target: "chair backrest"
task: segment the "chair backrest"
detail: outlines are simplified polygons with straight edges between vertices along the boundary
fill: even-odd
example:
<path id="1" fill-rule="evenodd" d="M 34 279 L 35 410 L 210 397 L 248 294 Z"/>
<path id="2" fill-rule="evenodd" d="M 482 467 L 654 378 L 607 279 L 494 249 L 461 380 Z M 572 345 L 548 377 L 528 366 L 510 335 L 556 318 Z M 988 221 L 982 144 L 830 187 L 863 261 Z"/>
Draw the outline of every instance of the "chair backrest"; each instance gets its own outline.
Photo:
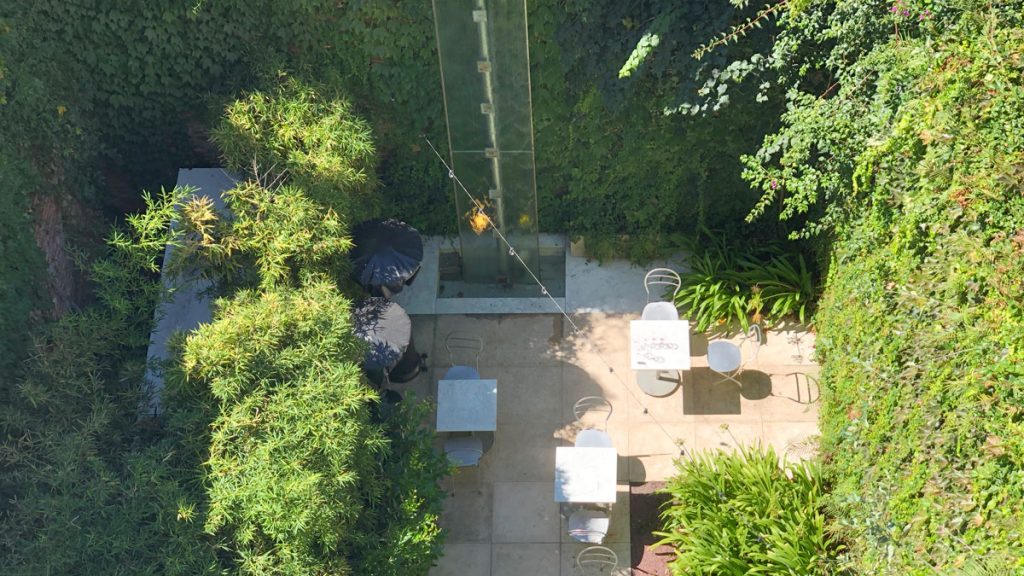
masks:
<path id="1" fill-rule="evenodd" d="M 651 286 L 663 287 L 671 287 L 673 290 L 670 299 L 673 299 L 680 289 L 681 285 L 681 279 L 678 273 L 668 268 L 655 268 L 646 273 L 644 280 L 644 285 L 647 296 L 647 302 L 651 302 Z"/>
<path id="2" fill-rule="evenodd" d="M 577 554 L 575 563 L 577 574 L 581 575 L 610 573 L 618 567 L 618 557 L 614 551 L 604 546 L 590 546 L 581 551 Z"/>
<path id="3" fill-rule="evenodd" d="M 578 400 L 574 405 L 573 410 L 575 419 L 583 426 L 590 427 L 582 420 L 586 415 L 591 414 L 603 416 L 602 429 L 606 429 L 608 421 L 613 411 L 611 403 L 603 397 L 599 396 L 587 396 Z"/>
<path id="4" fill-rule="evenodd" d="M 479 370 L 479 358 L 483 348 L 483 339 L 464 332 L 455 331 L 448 334 L 445 340 L 445 345 L 449 358 L 450 366 L 463 365 L 467 365 Z"/>
<path id="5" fill-rule="evenodd" d="M 483 446 L 482 441 L 479 437 L 471 436 L 455 436 L 447 439 L 444 444 L 444 451 L 450 462 L 458 467 L 477 466 L 483 454 Z"/>
<path id="6" fill-rule="evenodd" d="M 610 435 L 605 432 L 594 429 L 586 429 L 581 431 L 577 434 L 574 445 L 578 448 L 587 447 L 614 448 Z"/>
<path id="7" fill-rule="evenodd" d="M 763 342 L 764 338 L 762 327 L 755 323 L 750 326 L 747 332 L 747 338 L 749 341 L 752 337 L 754 344 L 754 351 L 752 355 L 752 359 L 756 360 L 758 356 L 760 348 Z"/>

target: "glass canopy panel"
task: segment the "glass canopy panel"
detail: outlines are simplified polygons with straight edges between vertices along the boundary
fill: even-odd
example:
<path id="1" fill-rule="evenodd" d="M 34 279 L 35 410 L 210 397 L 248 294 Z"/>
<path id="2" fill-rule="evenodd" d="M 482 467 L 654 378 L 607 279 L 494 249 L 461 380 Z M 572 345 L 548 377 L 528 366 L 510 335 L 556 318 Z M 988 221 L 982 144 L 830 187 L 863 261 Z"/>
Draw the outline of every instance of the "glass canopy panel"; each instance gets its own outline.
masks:
<path id="1" fill-rule="evenodd" d="M 434 11 L 449 136 L 450 156 L 455 173 L 531 270 L 539 274 L 538 235 L 525 0 L 434 0 Z M 476 205 L 454 182 L 458 217 L 463 279 L 468 282 L 500 284 L 532 282 L 526 270 L 510 256 L 506 247 L 492 230 L 481 231 L 472 218 Z"/>

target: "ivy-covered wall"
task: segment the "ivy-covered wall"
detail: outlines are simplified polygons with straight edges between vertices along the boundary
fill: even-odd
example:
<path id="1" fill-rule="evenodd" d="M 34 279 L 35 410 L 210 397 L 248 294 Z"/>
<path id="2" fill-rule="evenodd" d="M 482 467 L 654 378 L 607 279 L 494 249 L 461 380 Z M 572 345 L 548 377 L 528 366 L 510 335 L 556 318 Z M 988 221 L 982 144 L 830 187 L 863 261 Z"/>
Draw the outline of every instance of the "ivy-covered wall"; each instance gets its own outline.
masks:
<path id="1" fill-rule="evenodd" d="M 135 188 L 166 182 L 177 166 L 210 162 L 204 132 L 226 102 L 247 89 L 264 88 L 281 72 L 342 88 L 371 123 L 378 142 L 382 187 L 395 212 L 431 233 L 454 230 L 449 183 L 422 140 L 425 135 L 442 144 L 446 136 L 430 2 L 239 1 L 178 2 L 163 0 L 120 6 L 97 0 L 72 1 L 44 0 L 13 6 L 4 21 L 24 54 L 34 53 L 53 108 L 97 139 L 98 160 L 107 160 L 130 175 Z M 752 95 L 734 93 L 731 105 L 701 118 L 663 114 L 662 106 L 680 94 L 695 98 L 696 86 L 688 76 L 700 66 L 689 55 L 700 42 L 727 26 L 736 15 L 729 2 L 645 2 L 537 0 L 528 2 L 538 177 L 542 228 L 593 234 L 640 233 L 647 230 L 686 230 L 702 218 L 714 223 L 726 221 L 749 200 L 739 176 L 738 153 L 752 150 L 766 129 L 768 114 L 751 112 Z M 683 12 L 690 29 L 665 31 L 665 47 L 650 69 L 623 80 L 617 74 L 652 19 L 667 11 Z M 118 209 L 133 200 L 104 198 Z"/>

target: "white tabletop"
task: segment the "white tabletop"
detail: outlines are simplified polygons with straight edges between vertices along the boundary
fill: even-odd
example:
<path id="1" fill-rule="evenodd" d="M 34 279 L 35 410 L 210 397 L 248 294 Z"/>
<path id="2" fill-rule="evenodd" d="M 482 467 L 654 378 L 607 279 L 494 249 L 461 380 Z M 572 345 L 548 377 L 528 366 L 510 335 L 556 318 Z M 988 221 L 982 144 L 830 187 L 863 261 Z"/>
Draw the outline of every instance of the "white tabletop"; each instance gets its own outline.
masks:
<path id="1" fill-rule="evenodd" d="M 492 379 L 473 379 L 469 380 L 438 380 L 437 417 L 437 431 L 496 431 L 497 397 L 497 381 Z"/>
<path id="2" fill-rule="evenodd" d="M 689 338 L 690 331 L 688 321 L 684 320 L 633 320 L 630 324 L 630 348 L 631 368 L 635 370 L 689 370 L 691 366 L 691 356 Z"/>
<path id="3" fill-rule="evenodd" d="M 596 448 L 556 447 L 555 485 L 554 498 L 556 502 L 573 502 L 614 503 L 616 499 L 617 469 L 617 451 L 613 448 Z"/>

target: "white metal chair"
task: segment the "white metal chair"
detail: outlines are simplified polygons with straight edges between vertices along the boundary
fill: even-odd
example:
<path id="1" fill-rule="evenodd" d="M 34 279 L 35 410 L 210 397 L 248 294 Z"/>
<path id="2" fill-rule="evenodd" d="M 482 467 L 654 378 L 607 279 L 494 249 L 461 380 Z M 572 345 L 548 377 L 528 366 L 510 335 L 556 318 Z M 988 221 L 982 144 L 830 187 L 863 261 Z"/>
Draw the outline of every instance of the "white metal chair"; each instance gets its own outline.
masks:
<path id="1" fill-rule="evenodd" d="M 580 576 L 603 574 L 612 574 L 618 566 L 618 557 L 614 551 L 604 546 L 591 546 L 584 549 L 577 554 L 575 562 L 576 569 L 576 574 Z"/>
<path id="2" fill-rule="evenodd" d="M 589 428 L 595 428 L 583 420 L 589 415 L 595 416 L 599 419 L 602 418 L 600 430 L 606 430 L 608 422 L 612 414 L 613 410 L 612 404 L 606 399 L 600 396 L 587 396 L 579 399 L 574 405 L 573 410 L 575 419 L 582 427 Z M 593 420 L 593 418 L 587 418 L 587 420 Z"/>
<path id="3" fill-rule="evenodd" d="M 679 315 L 674 303 L 674 298 L 681 286 L 681 278 L 675 271 L 665 268 L 656 268 L 649 271 L 644 277 L 644 285 L 647 296 L 646 302 L 641 316 L 642 320 L 679 320 Z M 673 290 L 669 301 L 651 301 L 651 287 L 672 288 Z"/>
<path id="4" fill-rule="evenodd" d="M 717 384 L 726 380 L 730 380 L 742 386 L 738 378 L 746 364 L 740 346 L 729 341 L 717 340 L 708 343 L 707 357 L 709 369 L 724 377 L 712 384 Z M 756 360 L 762 340 L 763 334 L 759 325 L 753 324 L 748 330 L 743 341 L 749 342 L 753 336 L 754 345 L 752 359 Z"/>
<path id="5" fill-rule="evenodd" d="M 480 378 L 479 367 L 479 358 L 483 348 L 483 339 L 457 331 L 448 334 L 445 340 L 445 346 L 448 353 L 450 366 L 442 379 L 448 380 L 471 380 Z"/>
<path id="6" fill-rule="evenodd" d="M 454 436 L 445 440 L 444 445 L 444 452 L 449 461 L 458 469 L 472 467 L 477 467 L 477 479 L 478 489 L 480 484 L 479 464 L 484 452 L 482 439 L 480 437 L 469 435 L 471 436 Z M 455 479 L 453 473 L 452 478 L 452 495 L 455 491 Z"/>
<path id="7" fill-rule="evenodd" d="M 608 532 L 610 524 L 610 517 L 604 512 L 582 508 L 573 512 L 568 519 L 568 533 L 574 540 L 590 544 L 602 544 Z"/>

